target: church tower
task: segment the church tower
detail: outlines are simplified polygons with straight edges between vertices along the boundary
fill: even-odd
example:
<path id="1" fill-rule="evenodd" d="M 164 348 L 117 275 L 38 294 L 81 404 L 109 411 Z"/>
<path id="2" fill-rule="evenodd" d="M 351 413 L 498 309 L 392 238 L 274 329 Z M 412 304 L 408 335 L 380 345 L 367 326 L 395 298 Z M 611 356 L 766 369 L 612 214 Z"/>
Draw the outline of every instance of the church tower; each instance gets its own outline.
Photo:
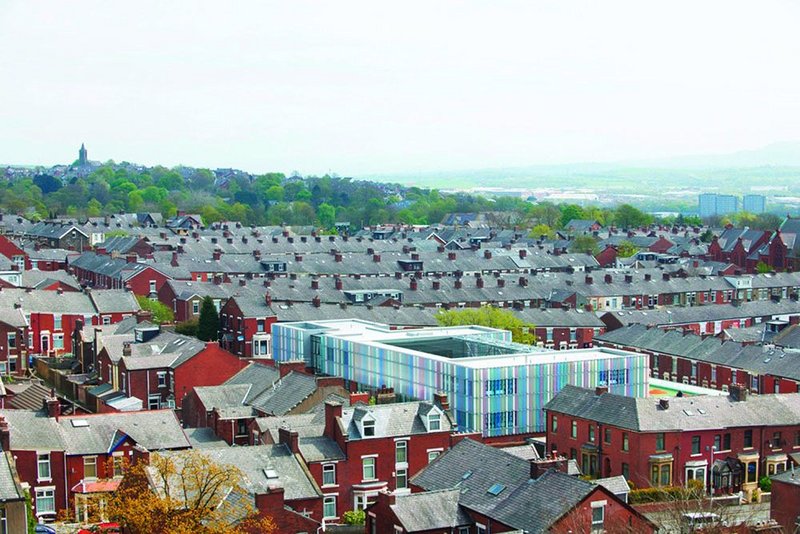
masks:
<path id="1" fill-rule="evenodd" d="M 83 166 L 87 165 L 88 161 L 88 153 L 83 143 L 82 143 L 81 147 L 79 151 L 79 157 L 78 162 L 79 166 Z"/>

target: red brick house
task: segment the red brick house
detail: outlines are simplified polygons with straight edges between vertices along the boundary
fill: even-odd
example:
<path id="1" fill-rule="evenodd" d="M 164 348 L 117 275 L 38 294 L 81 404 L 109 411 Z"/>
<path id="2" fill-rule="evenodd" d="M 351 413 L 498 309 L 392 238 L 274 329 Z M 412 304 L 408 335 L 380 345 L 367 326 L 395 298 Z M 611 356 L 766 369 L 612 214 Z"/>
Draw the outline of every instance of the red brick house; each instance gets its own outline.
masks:
<path id="1" fill-rule="evenodd" d="M 118 363 L 118 380 L 117 389 L 130 397 L 135 397 L 143 400 L 147 409 L 153 410 L 165 407 L 180 408 L 183 400 L 195 387 L 217 385 L 228 379 L 244 367 L 245 363 L 226 350 L 220 348 L 217 342 L 203 342 L 195 338 L 172 333 L 165 332 L 151 338 L 147 335 L 140 335 L 135 342 L 124 346 L 122 356 Z"/>
<path id="2" fill-rule="evenodd" d="M 251 428 L 254 438 L 261 442 L 283 442 L 304 459 L 313 477 L 322 490 L 327 520 L 336 521 L 348 510 L 362 509 L 374 501 L 381 490 L 387 489 L 401 493 L 409 492 L 409 479 L 456 441 L 453 424 L 448 413 L 440 403 L 418 402 L 383 404 L 371 406 L 360 403 L 345 409 L 341 403 L 330 401 L 325 404 L 324 420 L 319 413 L 314 414 L 258 419 Z"/>
<path id="3" fill-rule="evenodd" d="M 211 297 L 219 313 L 235 289 L 231 283 L 220 283 L 177 280 L 167 280 L 158 291 L 158 300 L 173 311 L 177 323 L 199 318 L 202 301 L 205 296 Z"/>
<path id="4" fill-rule="evenodd" d="M 220 311 L 221 333 L 221 344 L 224 348 L 237 355 L 244 358 L 272 358 L 271 325 L 277 321 L 276 313 L 271 308 L 272 303 L 269 294 L 263 296 L 256 291 L 250 290 L 233 296 L 227 301 Z"/>
<path id="5" fill-rule="evenodd" d="M 27 367 L 27 356 L 28 324 L 21 309 L 17 308 L 0 310 L 0 376 L 24 371 Z"/>
<path id="6" fill-rule="evenodd" d="M 684 486 L 691 480 L 699 480 L 707 491 L 717 494 L 745 491 L 749 495 L 758 485 L 759 478 L 787 470 L 788 455 L 800 451 L 800 394 L 762 395 L 749 397 L 745 388 L 740 386 L 732 387 L 730 396 L 701 396 L 664 399 L 626 397 L 607 393 L 604 387 L 596 390 L 566 386 L 544 407 L 548 423 L 547 442 L 550 453 L 567 454 L 580 462 L 584 474 L 593 477 L 623 476 L 637 487 Z"/>
<path id="7" fill-rule="evenodd" d="M 31 269 L 31 264 L 30 259 L 27 253 L 15 243 L 6 236 L 0 235 L 0 255 L 4 256 L 10 260 L 13 264 L 17 266 L 17 270 L 22 271 Z"/>
<path id="8" fill-rule="evenodd" d="M 113 258 L 107 255 L 97 254 L 93 252 L 85 252 L 70 262 L 70 270 L 82 284 L 92 288 L 105 289 L 129 289 L 136 295 L 156 298 L 160 288 L 171 276 L 157 269 L 153 264 L 138 263 L 138 256 L 134 253 L 123 258 Z"/>
<path id="9" fill-rule="evenodd" d="M 796 473 L 792 469 L 776 475 L 772 477 L 772 481 L 770 505 L 770 517 L 783 527 L 785 533 L 796 532 L 800 525 L 800 473 Z"/>
<path id="10" fill-rule="evenodd" d="M 620 526 L 619 532 L 655 532 L 655 525 L 604 487 L 566 474 L 566 459 L 527 460 L 465 438 L 411 479 L 414 494 L 382 492 L 374 504 L 367 508 L 367 532 L 423 533 L 456 532 L 460 534 L 479 534 L 507 532 L 613 532 Z"/>
<path id="11" fill-rule="evenodd" d="M 595 258 L 600 266 L 601 267 L 608 267 L 615 266 L 617 258 L 619 254 L 617 246 L 608 243 L 604 249 L 595 255 Z"/>
<path id="12" fill-rule="evenodd" d="M 189 448 L 190 444 L 173 412 L 169 411 L 61 416 L 58 401 L 54 398 L 47 401 L 48 412 L 36 412 L 24 410 L 0 410 L 0 443 L 5 451 L 12 451 L 20 479 L 30 486 L 36 518 L 52 520 L 61 509 L 74 509 L 80 518 L 83 514 L 83 508 L 86 502 L 83 496 L 94 493 L 106 493 L 116 488 L 123 474 L 124 465 L 131 456 L 135 445 L 151 450 L 172 450 Z"/>

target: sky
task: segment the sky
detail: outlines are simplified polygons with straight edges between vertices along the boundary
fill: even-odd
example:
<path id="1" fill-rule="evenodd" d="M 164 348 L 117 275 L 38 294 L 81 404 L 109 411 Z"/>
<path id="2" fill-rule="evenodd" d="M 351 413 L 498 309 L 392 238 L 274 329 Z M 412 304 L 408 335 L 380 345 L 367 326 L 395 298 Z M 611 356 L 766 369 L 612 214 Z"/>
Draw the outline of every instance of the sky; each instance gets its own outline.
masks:
<path id="1" fill-rule="evenodd" d="M 248 170 L 357 175 L 508 167 L 544 164 L 648 159 L 699 153 L 723 153 L 800 139 L 800 31 L 800 3 L 794 0 L 552 1 L 302 1 L 122 1 L 0 1 L 0 164 L 49 164 L 73 162 L 83 141 L 91 159 Z"/>

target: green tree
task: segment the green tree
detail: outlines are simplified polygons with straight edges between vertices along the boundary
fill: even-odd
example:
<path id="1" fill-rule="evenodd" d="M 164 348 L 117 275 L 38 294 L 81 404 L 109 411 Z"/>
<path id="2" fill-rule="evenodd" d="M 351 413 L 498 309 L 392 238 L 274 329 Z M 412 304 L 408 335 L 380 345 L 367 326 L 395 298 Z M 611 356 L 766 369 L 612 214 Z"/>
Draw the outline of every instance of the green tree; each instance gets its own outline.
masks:
<path id="1" fill-rule="evenodd" d="M 197 331 L 197 337 L 203 341 L 217 341 L 219 338 L 219 317 L 213 301 L 209 295 L 203 298 L 201 305 Z"/>
<path id="2" fill-rule="evenodd" d="M 756 266 L 756 269 L 757 273 L 761 273 L 762 274 L 771 272 L 774 269 L 770 265 L 762 261 L 759 261 Z"/>
<path id="3" fill-rule="evenodd" d="M 544 237 L 548 239 L 551 239 L 555 237 L 555 233 L 551 227 L 545 224 L 540 223 L 533 227 L 529 234 L 529 238 L 538 239 Z"/>
<path id="4" fill-rule="evenodd" d="M 565 226 L 572 220 L 581 219 L 585 219 L 585 214 L 584 210 L 580 206 L 573 204 L 565 204 L 558 207 L 560 208 L 561 214 L 560 223 L 561 227 Z"/>
<path id="5" fill-rule="evenodd" d="M 137 296 L 137 300 L 141 309 L 145 311 L 149 311 L 152 315 L 152 322 L 157 324 L 172 323 L 174 320 L 174 315 L 171 309 L 157 300 L 151 300 L 144 296 Z"/>
<path id="6" fill-rule="evenodd" d="M 570 244 L 569 249 L 571 252 L 582 253 L 590 253 L 594 255 L 598 253 L 599 251 L 598 243 L 595 237 L 588 235 L 581 235 L 574 238 Z"/>
<path id="7" fill-rule="evenodd" d="M 317 211 L 317 218 L 319 219 L 320 225 L 326 229 L 329 229 L 334 227 L 336 217 L 335 208 L 331 205 L 327 203 L 323 203 L 318 206 Z"/>
<path id="8" fill-rule="evenodd" d="M 624 228 L 630 228 L 648 225 L 652 222 L 652 217 L 629 204 L 623 204 L 618 206 L 614 213 L 614 219 L 617 226 Z"/>
<path id="9" fill-rule="evenodd" d="M 622 258 L 627 258 L 632 256 L 637 253 L 639 249 L 630 241 L 622 241 L 618 247 L 618 256 Z"/>
<path id="10" fill-rule="evenodd" d="M 440 310 L 436 316 L 437 322 L 442 326 L 479 325 L 511 331 L 513 341 L 528 344 L 535 343 L 534 325 L 524 322 L 510 311 L 487 305 L 476 308 L 467 308 L 459 310 Z"/>
<path id="11" fill-rule="evenodd" d="M 198 337 L 198 330 L 199 322 L 197 318 L 192 318 L 192 319 L 182 322 L 176 324 L 175 329 L 176 333 L 188 336 L 194 337 Z"/>

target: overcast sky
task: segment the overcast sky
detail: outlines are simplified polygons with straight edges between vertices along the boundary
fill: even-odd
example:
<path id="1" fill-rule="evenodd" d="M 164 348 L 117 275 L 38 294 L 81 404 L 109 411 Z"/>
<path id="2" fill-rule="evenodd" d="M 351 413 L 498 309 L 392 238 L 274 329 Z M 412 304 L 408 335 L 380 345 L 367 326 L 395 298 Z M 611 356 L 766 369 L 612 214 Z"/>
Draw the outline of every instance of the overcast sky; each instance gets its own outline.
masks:
<path id="1" fill-rule="evenodd" d="M 86 142 L 91 159 L 238 168 L 253 171 L 336 172 L 343 175 L 517 166 L 542 163 L 604 161 L 732 151 L 800 138 L 800 3 L 795 0 L 651 1 L 460 1 L 384 2 L 314 1 L 200 2 L 158 1 L 110 2 L 2 0 L 0 4 L 0 163 L 47 164 L 74 161 L 80 142 Z"/>

